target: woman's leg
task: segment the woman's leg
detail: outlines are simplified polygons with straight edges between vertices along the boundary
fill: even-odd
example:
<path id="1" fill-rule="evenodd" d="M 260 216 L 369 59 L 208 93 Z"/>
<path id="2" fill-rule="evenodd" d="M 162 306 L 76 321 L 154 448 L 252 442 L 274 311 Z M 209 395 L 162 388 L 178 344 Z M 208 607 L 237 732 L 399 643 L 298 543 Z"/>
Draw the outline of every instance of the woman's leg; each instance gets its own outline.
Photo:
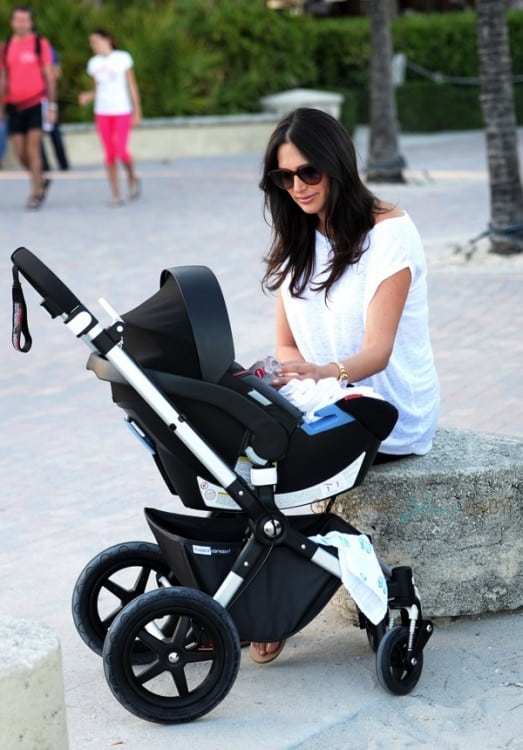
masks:
<path id="1" fill-rule="evenodd" d="M 131 154 L 129 151 L 129 142 L 132 123 L 132 114 L 115 116 L 115 146 L 116 158 L 120 160 L 124 166 L 127 174 L 129 190 L 129 196 L 133 198 L 137 197 L 138 183 Z"/>
<path id="2" fill-rule="evenodd" d="M 106 168 L 109 182 L 114 201 L 118 203 L 121 201 L 119 183 L 116 162 L 115 135 L 115 116 L 97 114 L 95 118 L 97 128 L 104 151 L 104 161 Z"/>

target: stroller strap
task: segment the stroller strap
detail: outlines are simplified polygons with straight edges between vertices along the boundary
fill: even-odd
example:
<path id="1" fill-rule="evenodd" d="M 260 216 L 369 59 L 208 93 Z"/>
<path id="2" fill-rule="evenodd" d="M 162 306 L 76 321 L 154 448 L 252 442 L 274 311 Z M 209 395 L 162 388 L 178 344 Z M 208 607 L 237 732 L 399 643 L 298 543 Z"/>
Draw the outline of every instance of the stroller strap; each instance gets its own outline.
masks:
<path id="1" fill-rule="evenodd" d="M 25 353 L 29 352 L 32 345 L 32 338 L 29 332 L 27 314 L 27 308 L 22 288 L 19 277 L 19 272 L 17 267 L 13 266 L 12 271 L 13 275 L 12 296 L 13 307 L 12 312 L 12 343 L 14 348 L 18 351 Z"/>

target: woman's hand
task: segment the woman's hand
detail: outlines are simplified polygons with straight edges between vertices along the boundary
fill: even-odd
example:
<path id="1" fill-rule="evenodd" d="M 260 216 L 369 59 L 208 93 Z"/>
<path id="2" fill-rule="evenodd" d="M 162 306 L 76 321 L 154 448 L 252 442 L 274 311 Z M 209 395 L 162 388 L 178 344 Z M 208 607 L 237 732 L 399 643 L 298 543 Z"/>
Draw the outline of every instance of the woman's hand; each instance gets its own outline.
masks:
<path id="1" fill-rule="evenodd" d="M 316 382 L 324 378 L 338 376 L 338 369 L 335 363 L 330 363 L 320 366 L 316 364 L 300 360 L 293 360 L 282 363 L 275 373 L 273 383 L 276 387 L 280 387 L 284 385 L 294 378 L 299 380 L 312 379 Z"/>
<path id="2" fill-rule="evenodd" d="M 84 106 L 90 103 L 94 100 L 94 92 L 90 91 L 85 91 L 87 92 L 81 92 L 78 97 L 78 103 L 82 106 Z"/>

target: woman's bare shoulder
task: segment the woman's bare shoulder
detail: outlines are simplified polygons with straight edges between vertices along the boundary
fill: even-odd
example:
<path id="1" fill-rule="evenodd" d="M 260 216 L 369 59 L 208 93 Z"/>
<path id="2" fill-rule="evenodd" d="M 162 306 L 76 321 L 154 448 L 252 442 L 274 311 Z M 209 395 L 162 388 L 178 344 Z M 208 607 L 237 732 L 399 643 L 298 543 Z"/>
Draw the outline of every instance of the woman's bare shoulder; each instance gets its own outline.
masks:
<path id="1" fill-rule="evenodd" d="M 389 219 L 397 218 L 405 216 L 405 211 L 396 204 L 392 204 L 385 202 L 380 201 L 377 206 L 376 210 L 374 214 L 375 224 L 382 222 Z"/>

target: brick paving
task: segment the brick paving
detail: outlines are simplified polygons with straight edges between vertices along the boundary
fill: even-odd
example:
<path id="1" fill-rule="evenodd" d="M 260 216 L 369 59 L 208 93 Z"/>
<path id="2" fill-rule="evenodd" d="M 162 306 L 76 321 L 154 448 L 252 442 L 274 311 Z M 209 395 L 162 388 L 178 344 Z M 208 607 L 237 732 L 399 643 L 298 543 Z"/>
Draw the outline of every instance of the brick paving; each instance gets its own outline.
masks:
<path id="1" fill-rule="evenodd" d="M 34 214 L 24 210 L 28 180 L 15 173 L 0 173 L 0 239 L 5 259 L 3 304 L 0 308 L 0 324 L 4 334 L 0 380 L 2 427 L 0 438 L 2 610 L 6 613 L 46 621 L 59 635 L 62 643 L 71 749 L 102 748 L 130 733 L 133 738 L 125 747 L 169 747 L 169 729 L 145 725 L 124 713 L 108 693 L 99 663 L 77 638 L 69 613 L 69 598 L 78 573 L 91 556 L 112 543 L 133 538 L 149 538 L 141 512 L 142 506 L 175 507 L 149 458 L 120 425 L 121 415 L 110 401 L 109 389 L 84 370 L 87 349 L 38 307 L 39 298 L 27 290 L 33 351 L 24 356 L 10 349 L 9 254 L 23 244 L 42 258 L 103 321 L 104 317 L 96 301 L 102 295 L 120 312 L 131 308 L 156 290 L 161 269 L 180 264 L 208 264 L 219 278 L 229 310 L 238 360 L 246 364 L 273 350 L 273 300 L 262 293 L 259 283 L 269 230 L 262 218 L 261 193 L 257 188 L 260 154 L 141 164 L 144 192 L 140 202 L 115 209 L 106 208 L 107 186 L 101 169 L 80 169 L 55 177 L 46 206 Z M 409 165 L 408 184 L 376 191 L 384 197 L 399 202 L 415 219 L 427 247 L 432 338 L 442 390 L 441 424 L 523 437 L 523 338 L 521 334 L 522 258 L 500 259 L 486 257 L 481 248 L 468 264 L 451 248 L 481 233 L 488 222 L 488 195 L 482 134 L 461 134 L 404 138 L 402 144 Z M 255 723 L 241 724 L 257 673 L 246 669 L 243 698 L 236 693 L 234 730 L 240 744 L 231 744 L 226 722 L 224 731 L 230 747 L 257 746 Z M 181 735 L 197 747 L 217 747 L 203 739 L 203 722 Z M 281 731 L 291 736 L 280 747 L 290 747 L 298 741 L 284 720 Z M 228 715 L 227 700 L 216 714 L 223 722 Z M 318 626 L 328 642 L 329 624 L 322 619 Z"/>

